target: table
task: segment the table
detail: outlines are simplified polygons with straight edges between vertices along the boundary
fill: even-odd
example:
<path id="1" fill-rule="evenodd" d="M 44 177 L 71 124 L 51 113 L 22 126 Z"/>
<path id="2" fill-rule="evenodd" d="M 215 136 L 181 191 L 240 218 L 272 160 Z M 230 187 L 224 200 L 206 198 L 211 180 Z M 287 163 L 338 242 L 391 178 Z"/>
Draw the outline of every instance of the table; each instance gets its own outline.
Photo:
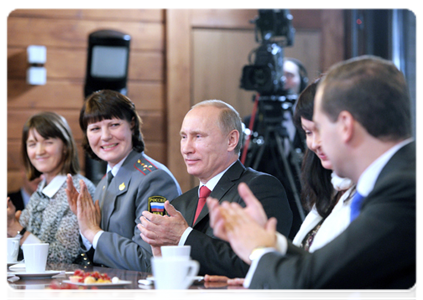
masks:
<path id="1" fill-rule="evenodd" d="M 148 295 L 155 296 L 154 286 L 143 286 L 138 283 L 138 279 L 144 279 L 151 274 L 143 272 L 132 271 L 99 267 L 88 267 L 84 268 L 80 265 L 66 264 L 47 264 L 46 270 L 74 271 L 79 268 L 87 272 L 92 272 L 97 271 L 101 273 L 107 273 L 112 278 L 115 276 L 122 280 L 127 280 L 133 282 L 122 287 L 104 288 L 100 288 L 98 292 L 107 292 L 114 296 L 116 300 L 129 300 L 147 298 Z M 41 299 L 37 296 L 54 280 L 60 283 L 64 280 L 67 280 L 69 275 L 61 275 L 41 279 L 23 279 L 13 282 L 5 281 L 5 299 L 23 299 L 27 300 L 36 299 Z M 260 295 L 249 290 L 241 286 L 229 286 L 225 283 L 202 283 L 191 285 L 188 291 L 188 295 L 204 293 L 238 293 L 254 295 Z M 7 269 L 5 271 L 13 271 Z"/>

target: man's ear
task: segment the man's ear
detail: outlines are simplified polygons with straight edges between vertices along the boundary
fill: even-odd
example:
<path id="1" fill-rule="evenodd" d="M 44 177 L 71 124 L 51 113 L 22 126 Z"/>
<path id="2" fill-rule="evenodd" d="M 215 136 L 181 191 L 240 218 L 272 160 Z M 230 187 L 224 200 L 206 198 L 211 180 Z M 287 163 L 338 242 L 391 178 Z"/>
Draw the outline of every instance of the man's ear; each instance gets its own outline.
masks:
<path id="1" fill-rule="evenodd" d="M 238 143 L 240 138 L 239 132 L 238 131 L 234 129 L 228 135 L 228 151 L 230 151 L 234 150 Z"/>
<path id="2" fill-rule="evenodd" d="M 356 121 L 350 112 L 346 111 L 341 111 L 338 116 L 338 120 L 340 135 L 343 142 L 350 142 L 354 135 L 354 125 Z"/>

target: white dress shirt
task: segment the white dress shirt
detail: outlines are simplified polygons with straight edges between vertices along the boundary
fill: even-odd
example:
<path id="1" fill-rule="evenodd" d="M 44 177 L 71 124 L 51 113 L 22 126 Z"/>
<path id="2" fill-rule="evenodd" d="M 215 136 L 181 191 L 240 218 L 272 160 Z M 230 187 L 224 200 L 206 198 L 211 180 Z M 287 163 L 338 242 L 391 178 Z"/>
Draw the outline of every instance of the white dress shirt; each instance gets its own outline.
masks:
<path id="1" fill-rule="evenodd" d="M 198 197 L 200 194 L 200 188 L 204 185 L 211 191 L 212 191 L 225 173 L 236 161 L 234 161 L 230 166 L 220 173 L 215 176 L 206 183 L 205 184 L 201 182 L 200 183 L 198 190 Z M 184 232 L 182 235 L 178 244 L 180 246 L 185 245 L 186 240 L 193 228 L 192 227 L 188 227 Z"/>

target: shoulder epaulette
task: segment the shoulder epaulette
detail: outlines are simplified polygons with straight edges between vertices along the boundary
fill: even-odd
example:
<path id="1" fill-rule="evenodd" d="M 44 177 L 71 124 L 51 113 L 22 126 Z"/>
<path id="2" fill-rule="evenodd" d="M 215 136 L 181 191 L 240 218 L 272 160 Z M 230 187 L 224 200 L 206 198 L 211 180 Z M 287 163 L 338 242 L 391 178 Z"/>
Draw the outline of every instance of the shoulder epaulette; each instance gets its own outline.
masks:
<path id="1" fill-rule="evenodd" d="M 139 159 L 138 160 L 134 167 L 143 174 L 146 175 L 152 172 L 153 171 L 158 169 L 155 165 L 144 157 L 143 157 Z"/>

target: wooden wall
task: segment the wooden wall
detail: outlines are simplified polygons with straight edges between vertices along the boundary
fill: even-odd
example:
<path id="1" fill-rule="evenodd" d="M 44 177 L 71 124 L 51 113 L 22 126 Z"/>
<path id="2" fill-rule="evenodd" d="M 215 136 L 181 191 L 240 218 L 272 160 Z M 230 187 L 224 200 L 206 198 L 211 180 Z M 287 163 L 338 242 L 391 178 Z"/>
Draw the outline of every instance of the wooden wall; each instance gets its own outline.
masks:
<path id="1" fill-rule="evenodd" d="M 253 26 L 248 22 L 257 15 L 257 10 L 230 10 L 226 9 L 198 10 L 144 10 L 140 9 L 120 10 L 92 10 L 86 9 L 44 10 L 14 10 L 7 19 L 7 117 L 7 163 L 8 191 L 18 189 L 21 183 L 19 154 L 21 130 L 26 119 L 34 113 L 45 110 L 54 110 L 68 119 L 77 142 L 80 145 L 82 136 L 77 120 L 83 100 L 83 90 L 86 67 L 88 36 L 91 32 L 102 29 L 114 29 L 131 35 L 131 46 L 129 66 L 128 95 L 134 102 L 144 122 L 143 131 L 147 147 L 147 154 L 167 165 L 174 174 L 184 191 L 193 186 L 195 182 L 187 173 L 179 149 L 179 132 L 183 117 L 194 102 L 193 91 L 197 91 L 201 80 L 192 78 L 192 74 L 204 74 L 208 71 L 199 69 L 193 58 L 193 35 L 197 42 L 199 30 L 240 30 L 254 38 Z M 343 37 L 343 13 L 339 10 L 291 10 L 294 20 L 293 24 L 297 31 L 317 33 L 320 39 L 319 46 L 318 70 L 325 70 L 333 63 L 343 59 L 344 48 Z M 47 49 L 47 84 L 43 86 L 31 86 L 26 83 L 26 72 L 27 66 L 26 49 L 28 45 L 45 45 Z M 79 155 L 83 166 L 83 154 L 80 146 Z M 315 45 L 308 45 L 312 52 Z M 235 73 L 242 72 L 237 69 Z"/>
<path id="2" fill-rule="evenodd" d="M 15 10 L 9 16 L 7 22 L 7 66 L 8 91 L 7 95 L 8 137 L 8 191 L 18 189 L 20 185 L 20 139 L 23 124 L 29 116 L 40 111 L 51 110 L 63 115 L 69 122 L 78 145 L 81 144 L 82 134 L 77 121 L 84 97 L 83 91 L 87 56 L 88 36 L 91 32 L 103 29 L 111 29 L 121 31 L 131 36 L 128 85 L 128 95 L 135 104 L 144 122 L 143 131 L 147 146 L 147 153 L 156 159 L 166 164 L 166 111 L 164 93 L 164 10 Z M 28 45 L 44 45 L 47 49 L 47 60 L 45 66 L 47 70 L 47 84 L 40 86 L 31 86 L 26 83 L 27 56 L 26 49 Z M 82 166 L 84 166 L 83 149 L 79 146 L 79 154 Z"/>
<path id="3" fill-rule="evenodd" d="M 226 88 L 228 80 L 224 69 L 217 75 L 222 79 L 219 81 L 208 80 L 206 86 L 200 74 L 206 77 L 213 71 L 209 66 L 213 64 L 202 63 L 201 58 L 197 59 L 197 51 L 203 52 L 196 46 L 198 41 L 205 36 L 205 32 L 221 35 L 223 43 L 219 42 L 222 46 L 228 34 L 223 31 L 245 31 L 251 33 L 251 40 L 254 39 L 254 26 L 248 22 L 258 15 L 257 10 L 181 10 L 166 10 L 166 59 L 167 63 L 166 84 L 167 106 L 169 110 L 168 121 L 168 163 L 171 170 L 177 170 L 176 175 L 183 191 L 196 185 L 198 181 L 186 173 L 184 163 L 179 152 L 179 127 L 174 125 L 181 124 L 185 114 L 191 105 L 206 98 L 214 98 L 213 91 L 219 91 Z M 319 44 L 303 43 L 305 49 L 301 49 L 296 53 L 291 53 L 292 57 L 300 58 L 310 56 L 317 60 L 315 71 L 324 71 L 334 63 L 344 59 L 344 22 L 342 10 L 290 10 L 293 17 L 293 28 L 304 33 L 311 32 L 319 37 Z M 226 100 L 234 104 L 235 109 L 241 111 L 245 102 L 244 94 L 237 92 L 231 93 L 237 98 Z M 233 72 L 232 78 L 239 78 L 240 66 Z M 211 55 L 198 55 L 207 60 L 216 59 Z M 214 43 L 211 39 L 204 38 L 203 42 Z M 203 70 L 199 70 L 197 64 L 204 65 Z M 243 56 L 232 59 L 240 61 Z M 235 81 L 231 86 L 237 86 Z M 232 95 L 227 92 L 226 97 Z M 207 89 L 213 93 L 208 94 Z M 252 49 L 250 44 L 248 50 Z M 319 55 L 315 56 L 318 51 Z"/>

